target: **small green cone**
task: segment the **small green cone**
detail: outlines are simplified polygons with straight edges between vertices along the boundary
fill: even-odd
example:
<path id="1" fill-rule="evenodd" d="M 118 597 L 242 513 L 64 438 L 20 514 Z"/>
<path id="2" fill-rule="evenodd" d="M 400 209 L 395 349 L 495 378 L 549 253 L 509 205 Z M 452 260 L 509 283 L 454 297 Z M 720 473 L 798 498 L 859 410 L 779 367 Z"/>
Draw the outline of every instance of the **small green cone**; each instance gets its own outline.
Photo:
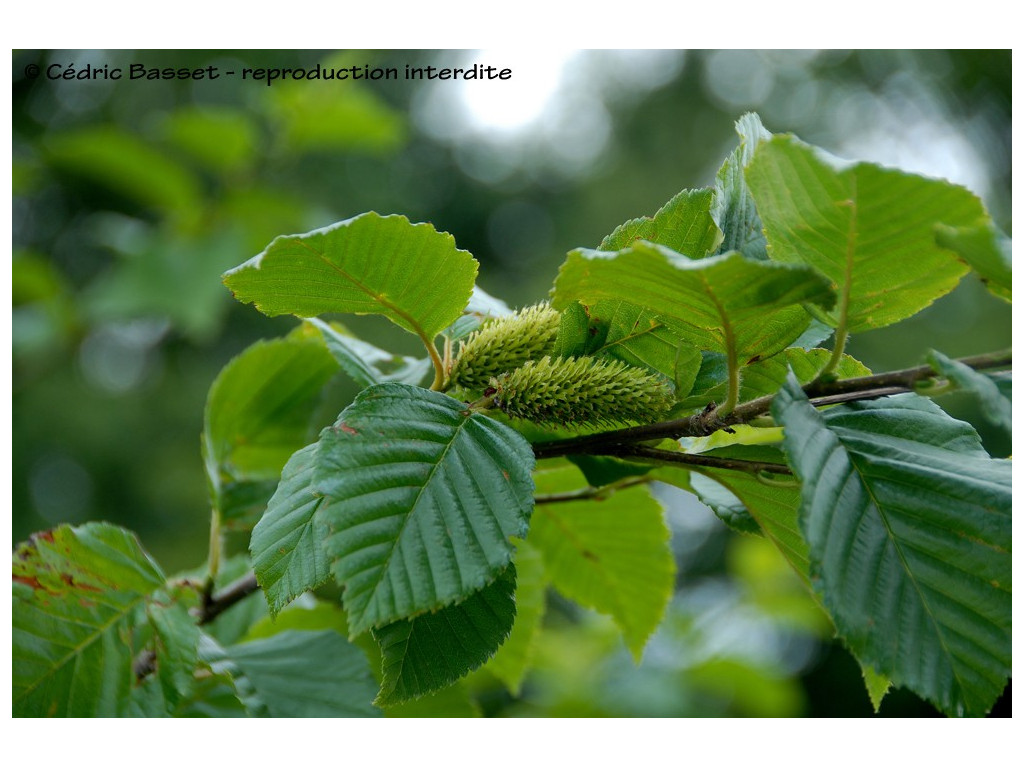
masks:
<path id="1" fill-rule="evenodd" d="M 478 391 L 486 388 L 492 378 L 523 365 L 526 361 L 538 359 L 552 352 L 560 321 L 560 313 L 545 303 L 521 309 L 517 314 L 491 321 L 472 334 L 461 344 L 459 352 L 449 375 L 448 387 Z"/>
<path id="2" fill-rule="evenodd" d="M 557 424 L 567 426 L 607 426 L 655 422 L 665 416 L 673 402 L 672 392 L 663 379 L 617 360 L 602 360 L 589 357 L 553 359 L 546 356 L 538 360 L 532 360 L 514 370 L 493 378 L 490 382 L 495 406 L 512 418 L 523 419 L 539 424 Z"/>

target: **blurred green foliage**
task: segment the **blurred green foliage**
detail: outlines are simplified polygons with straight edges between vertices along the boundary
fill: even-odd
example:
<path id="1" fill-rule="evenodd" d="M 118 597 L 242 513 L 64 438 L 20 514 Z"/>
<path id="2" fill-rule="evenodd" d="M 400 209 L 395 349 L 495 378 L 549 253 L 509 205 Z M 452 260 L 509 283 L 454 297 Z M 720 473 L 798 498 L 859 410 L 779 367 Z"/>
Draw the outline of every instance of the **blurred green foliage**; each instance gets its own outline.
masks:
<path id="1" fill-rule="evenodd" d="M 206 392 L 223 365 L 252 341 L 289 332 L 295 320 L 269 319 L 231 300 L 219 274 L 264 248 L 277 235 L 306 231 L 371 209 L 433 223 L 481 260 L 480 286 L 517 307 L 545 297 L 566 251 L 595 245 L 621 221 L 654 211 L 681 189 L 707 185 L 735 140 L 733 121 L 755 108 L 771 132 L 793 132 L 842 156 L 872 160 L 965 183 L 981 196 L 1003 230 L 1010 234 L 1010 51 L 733 51 L 585 52 L 569 60 L 547 112 L 518 134 L 476 124 L 454 107 L 455 85 L 399 81 L 294 82 L 72 81 L 24 78 L 26 66 L 58 63 L 228 68 L 364 64 L 403 67 L 460 60 L 469 52 L 403 51 L 18 51 L 13 53 L 13 540 L 66 521 L 107 520 L 133 529 L 169 573 L 203 563 L 209 520 L 199 441 Z M 872 711 L 855 663 L 828 640 L 831 630 L 797 579 L 763 542 L 733 534 L 691 498 L 675 491 L 666 497 L 678 569 L 678 593 L 668 617 L 636 667 L 610 624 L 550 596 L 533 672 L 516 700 L 482 673 L 468 685 L 484 714 L 607 716 L 866 714 Z M 874 370 L 917 364 L 932 347 L 952 357 L 1010 345 L 1009 310 L 973 278 L 908 323 L 854 337 L 847 350 Z M 1009 453 L 1009 438 L 966 399 L 952 401 L 951 413 L 975 423 L 994 456 Z M 382 321 L 352 322 L 360 337 L 403 354 L 420 353 Z M 918 700 L 895 693 L 884 701 L 881 714 L 929 714 Z M 326 424 L 355 392 L 341 380 L 323 409 Z"/>

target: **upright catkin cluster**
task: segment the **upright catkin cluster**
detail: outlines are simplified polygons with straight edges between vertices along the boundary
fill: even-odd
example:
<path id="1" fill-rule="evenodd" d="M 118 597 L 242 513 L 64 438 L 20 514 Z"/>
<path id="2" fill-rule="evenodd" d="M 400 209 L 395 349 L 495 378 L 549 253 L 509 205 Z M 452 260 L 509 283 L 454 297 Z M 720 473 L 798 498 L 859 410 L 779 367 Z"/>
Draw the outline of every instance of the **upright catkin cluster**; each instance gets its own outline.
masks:
<path id="1" fill-rule="evenodd" d="M 488 386 L 491 378 L 516 368 L 528 361 L 538 359 L 552 351 L 559 326 L 560 313 L 545 302 L 521 310 L 515 314 L 490 321 L 472 334 L 460 345 L 460 349 L 449 375 L 449 387 L 470 390 L 481 390 Z"/>
<path id="2" fill-rule="evenodd" d="M 491 379 L 488 393 L 492 394 L 494 404 L 508 416 L 541 424 L 558 424 L 568 426 L 595 426 L 654 422 L 660 420 L 667 412 L 674 401 L 668 384 L 656 376 L 616 360 L 603 360 L 590 357 L 570 358 L 553 358 L 546 356 Z"/>

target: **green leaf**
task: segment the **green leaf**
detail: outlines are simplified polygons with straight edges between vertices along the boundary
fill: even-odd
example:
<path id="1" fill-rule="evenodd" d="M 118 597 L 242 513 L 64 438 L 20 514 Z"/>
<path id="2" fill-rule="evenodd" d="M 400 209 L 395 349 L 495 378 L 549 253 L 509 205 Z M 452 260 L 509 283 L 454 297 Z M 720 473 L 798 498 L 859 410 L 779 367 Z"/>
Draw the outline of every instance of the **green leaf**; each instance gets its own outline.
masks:
<path id="1" fill-rule="evenodd" d="M 226 176 L 243 172 L 251 166 L 256 154 L 258 138 L 256 124 L 251 115 L 245 111 L 207 105 L 192 106 L 170 113 L 162 122 L 161 131 L 169 140 L 182 149 L 202 165 Z"/>
<path id="2" fill-rule="evenodd" d="M 188 699 L 180 703 L 174 713 L 174 717 L 197 718 L 241 718 L 249 715 L 239 699 L 234 685 L 230 677 L 226 674 L 207 673 L 204 668 L 202 677 L 196 681 L 192 694 Z"/>
<path id="3" fill-rule="evenodd" d="M 157 696 L 173 705 L 188 684 L 182 678 L 194 654 L 197 635 L 193 621 L 185 612 L 166 607 L 165 577 L 129 531 L 106 523 L 89 523 L 79 527 L 62 526 L 34 536 L 17 547 L 13 555 L 12 656 L 13 713 L 17 716 L 107 717 L 130 714 L 150 692 L 137 689 L 133 663 L 144 654 L 152 653 L 159 674 Z"/>
<path id="4" fill-rule="evenodd" d="M 710 213 L 712 194 L 711 189 L 684 190 L 677 194 L 652 217 L 633 219 L 619 226 L 600 243 L 599 251 L 618 251 L 629 247 L 636 241 L 641 240 L 659 244 L 692 258 L 699 259 L 714 251 L 723 237 Z"/>
<path id="5" fill-rule="evenodd" d="M 810 548 L 811 578 L 846 642 L 862 662 L 926 698 L 950 715 L 980 715 L 987 712 L 1001 693 L 1010 671 L 1011 585 L 1011 462 L 989 458 L 971 426 L 950 418 L 928 399 L 907 395 L 835 407 L 822 415 L 812 407 L 795 380 L 791 379 L 774 400 L 773 415 L 786 429 L 785 447 L 803 486 L 800 524 Z"/>
<path id="6" fill-rule="evenodd" d="M 390 382 L 367 389 L 340 415 L 336 424 L 322 432 L 314 476 L 315 491 L 331 498 L 323 515 L 333 531 L 325 543 L 336 579 L 345 589 L 344 597 L 353 635 L 459 601 L 493 581 L 512 559 L 511 536 L 525 537 L 533 501 L 533 453 L 528 443 L 514 430 L 481 414 L 467 412 L 465 404 L 442 394 Z"/>
<path id="7" fill-rule="evenodd" d="M 168 604 L 153 603 L 148 612 L 148 618 L 154 629 L 153 650 L 156 666 L 156 679 L 159 684 L 162 713 L 170 711 L 192 692 L 195 682 L 195 673 L 198 660 L 197 648 L 199 637 L 198 626 L 185 607 L 179 601 Z"/>
<path id="8" fill-rule="evenodd" d="M 692 261 L 664 247 L 639 241 L 627 249 L 613 253 L 581 250 L 571 251 L 556 280 L 552 304 L 560 310 L 576 300 L 588 305 L 603 300 L 627 301 L 643 307 L 655 315 L 682 341 L 699 349 L 734 356 L 741 364 L 749 359 L 767 357 L 787 347 L 807 326 L 810 318 L 800 304 L 810 302 L 830 307 L 835 299 L 827 282 L 811 268 L 747 260 L 738 252 Z"/>
<path id="9" fill-rule="evenodd" d="M 289 607 L 273 617 L 268 616 L 255 623 L 243 638 L 243 642 L 259 639 L 265 639 L 286 630 L 311 631 L 332 630 L 346 638 L 348 634 L 347 619 L 341 605 L 334 601 L 329 602 L 318 600 L 312 596 L 307 600 L 294 601 Z M 365 651 L 372 646 L 372 642 L 360 644 L 355 643 Z M 370 639 L 366 636 L 361 636 L 359 640 Z"/>
<path id="10" fill-rule="evenodd" d="M 668 541 L 670 536 L 660 506 L 645 487 L 635 486 L 615 493 L 599 501 L 593 500 L 537 504 L 527 542 L 541 551 L 549 580 L 565 596 L 585 606 L 612 616 L 635 659 L 640 660 L 647 641 L 662 619 L 672 592 L 675 567 Z M 577 470 L 566 466 L 537 472 L 538 491 L 545 494 L 571 491 L 587 486 Z"/>
<path id="11" fill-rule="evenodd" d="M 438 612 L 422 614 L 412 619 L 399 621 L 373 630 L 373 635 L 380 645 L 383 659 L 383 678 L 379 695 L 374 703 L 380 706 L 389 706 L 420 697 L 449 685 L 486 662 L 509 635 L 516 615 L 515 589 L 516 585 L 516 568 L 510 564 L 495 581 L 461 602 L 442 608 Z"/>
<path id="12" fill-rule="evenodd" d="M 748 259 L 764 260 L 768 258 L 765 238 L 755 202 L 748 187 L 744 173 L 754 156 L 755 151 L 760 141 L 771 139 L 771 134 L 764 128 L 756 114 L 747 113 L 736 124 L 736 130 L 740 137 L 740 145 L 727 159 L 717 174 L 711 213 L 713 219 L 724 235 L 717 252 L 739 251 Z"/>
<path id="13" fill-rule="evenodd" d="M 928 355 L 928 361 L 938 374 L 946 378 L 958 387 L 974 394 L 978 399 L 985 415 L 993 422 L 1008 432 L 1012 432 L 1012 406 L 1009 396 L 1000 391 L 999 387 L 993 379 L 958 361 L 950 358 L 933 349 Z"/>
<path id="14" fill-rule="evenodd" d="M 695 495 L 706 505 L 727 525 L 734 530 L 741 533 L 762 534 L 762 529 L 741 500 L 721 484 L 694 471 L 689 478 L 689 484 L 692 488 Z"/>
<path id="15" fill-rule="evenodd" d="M 776 476 L 777 480 L 768 483 L 753 473 L 703 467 L 691 473 L 691 484 L 700 499 L 714 510 L 719 517 L 733 528 L 749 533 L 759 531 L 772 541 L 804 582 L 809 584 L 809 566 L 807 545 L 799 529 L 800 486 L 795 481 L 787 483 L 787 478 Z M 745 460 L 785 464 L 785 458 L 779 449 L 772 446 L 736 445 L 725 448 L 709 451 L 705 455 Z"/>
<path id="16" fill-rule="evenodd" d="M 206 635 L 202 647 L 205 658 L 215 673 L 230 675 L 240 700 L 252 716 L 289 717 L 380 717 L 380 712 L 371 705 L 376 686 L 363 652 L 335 631 L 304 631 L 288 630 L 269 637 L 222 648 Z"/>
<path id="17" fill-rule="evenodd" d="M 988 378 L 990 378 L 996 386 L 1001 395 L 1009 400 L 1012 400 L 1012 371 L 1003 371 L 994 373 L 988 374 Z"/>
<path id="18" fill-rule="evenodd" d="M 990 221 L 983 225 L 957 228 L 944 225 L 936 225 L 936 242 L 942 247 L 954 251 L 976 271 L 982 281 L 993 294 L 1009 302 L 1012 300 L 1012 266 L 1011 262 L 1012 246 L 1010 239 L 997 230 Z"/>
<path id="19" fill-rule="evenodd" d="M 265 513 L 253 530 L 250 542 L 253 568 L 273 616 L 297 596 L 326 582 L 330 576 L 330 565 L 322 544 L 330 532 L 320 511 L 325 498 L 313 494 L 311 488 L 317 444 L 313 444 L 296 452 L 285 466 L 279 486 L 269 502 Z"/>
<path id="20" fill-rule="evenodd" d="M 201 235 L 174 234 L 155 229 L 145 235 L 142 243 L 130 253 L 124 253 L 116 235 L 108 234 L 104 240 L 123 257 L 90 284 L 81 297 L 80 305 L 92 323 L 141 318 L 167 319 L 194 341 L 209 343 L 220 330 L 229 303 L 217 278 L 222 272 L 236 262 L 242 239 L 240 232 L 233 229 L 224 229 Z M 102 220 L 110 230 L 125 226 L 124 220 Z"/>
<path id="21" fill-rule="evenodd" d="M 392 718 L 470 718 L 482 717 L 480 707 L 472 696 L 466 683 L 460 681 L 433 693 L 395 705 L 383 708 L 385 717 Z"/>
<path id="22" fill-rule="evenodd" d="M 169 157 L 131 133 L 106 125 L 52 135 L 46 141 L 46 151 L 49 161 L 60 168 L 85 176 L 117 192 L 146 205 L 161 213 L 169 212 L 189 221 L 201 211 L 202 192 L 199 179 L 187 170 L 183 164 Z"/>
<path id="23" fill-rule="evenodd" d="M 361 81 L 347 80 L 344 87 L 325 91 L 322 80 L 278 80 L 272 87 L 262 91 L 275 124 L 274 134 L 281 142 L 281 151 L 285 156 L 305 152 L 357 153 L 384 154 L 394 152 L 404 143 L 407 132 L 404 117 L 375 91 Z M 362 53 L 344 51 L 327 57 L 319 63 L 326 69 L 364 65 L 366 61 Z"/>
<path id="24" fill-rule="evenodd" d="M 652 313 L 626 301 L 600 301 L 592 306 L 585 306 L 577 302 L 570 304 L 563 313 L 554 352 L 559 357 L 591 356 L 616 360 L 663 375 L 675 385 L 677 396 L 687 393 L 700 366 L 700 353 L 696 348 L 684 343 L 662 322 Z"/>
<path id="25" fill-rule="evenodd" d="M 474 285 L 471 297 L 462 315 L 442 333 L 451 342 L 464 339 L 479 328 L 486 320 L 503 317 L 514 313 L 505 302 L 489 294 L 477 285 Z"/>
<path id="26" fill-rule="evenodd" d="M 829 362 L 832 352 L 824 349 L 813 349 L 807 350 L 793 347 L 785 350 L 784 355 L 779 355 L 750 364 L 743 369 L 739 398 L 741 402 L 751 400 L 761 396 L 773 394 L 783 385 L 790 370 L 794 372 L 801 384 L 809 383 L 817 377 Z M 701 408 L 710 402 L 723 402 L 727 395 L 727 370 L 723 356 L 705 355 L 694 381 L 691 394 L 680 401 L 683 408 Z M 837 377 L 846 378 L 870 375 L 871 371 L 856 359 L 844 353 L 835 371 Z"/>
<path id="27" fill-rule="evenodd" d="M 861 665 L 862 674 L 866 688 L 874 710 L 877 713 L 885 696 L 891 688 L 892 684 L 890 679 L 876 672 L 869 666 Z"/>
<path id="28" fill-rule="evenodd" d="M 478 265 L 469 253 L 456 248 L 454 238 L 426 223 L 412 224 L 405 216 L 368 213 L 305 234 L 277 237 L 262 253 L 224 274 L 224 282 L 241 302 L 254 303 L 262 313 L 272 316 L 290 313 L 304 318 L 330 312 L 382 315 L 428 342 L 458 318 L 470 299 Z"/>
<path id="29" fill-rule="evenodd" d="M 286 338 L 255 343 L 226 365 L 211 387 L 206 404 L 203 440 L 203 455 L 213 503 L 225 521 L 248 524 L 271 495 L 289 456 L 310 442 L 314 434 L 311 422 L 325 384 L 337 372 L 337 365 L 319 339 L 293 334 Z"/>
<path id="30" fill-rule="evenodd" d="M 541 553 L 534 547 L 524 541 L 518 541 L 514 562 L 517 574 L 515 597 L 515 623 L 509 636 L 484 668 L 498 678 L 512 696 L 519 696 L 525 676 L 532 662 L 546 607 L 546 590 L 548 585 Z"/>
<path id="31" fill-rule="evenodd" d="M 812 265 L 836 285 L 841 298 L 835 314 L 821 317 L 833 326 L 856 332 L 885 326 L 913 315 L 955 287 L 967 268 L 953 253 L 935 244 L 935 229 L 938 224 L 960 227 L 981 224 L 987 217 L 980 201 L 968 190 L 943 181 L 933 180 L 865 163 L 841 164 L 791 136 L 777 136 L 761 142 L 747 171 L 747 182 L 754 195 L 766 235 L 771 258 L 780 262 Z"/>
<path id="32" fill-rule="evenodd" d="M 430 360 L 392 354 L 351 335 L 338 323 L 326 323 L 314 317 L 306 321 L 319 330 L 323 335 L 327 348 L 344 371 L 362 388 L 389 381 L 397 381 L 412 385 L 419 385 L 431 368 Z"/>
<path id="33" fill-rule="evenodd" d="M 566 458 L 580 469 L 589 485 L 596 487 L 605 486 L 626 478 L 644 475 L 651 471 L 651 467 L 638 464 L 613 457 L 584 454 L 568 455 Z"/>

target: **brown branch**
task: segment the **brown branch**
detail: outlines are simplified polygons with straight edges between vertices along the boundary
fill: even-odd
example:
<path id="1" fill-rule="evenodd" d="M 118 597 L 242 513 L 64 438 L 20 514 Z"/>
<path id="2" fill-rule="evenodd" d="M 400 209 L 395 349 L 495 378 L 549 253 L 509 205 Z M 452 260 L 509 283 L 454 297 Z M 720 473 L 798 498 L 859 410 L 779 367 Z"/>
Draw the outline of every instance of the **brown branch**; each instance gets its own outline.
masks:
<path id="1" fill-rule="evenodd" d="M 619 490 L 625 489 L 634 486 L 649 483 L 650 479 L 640 476 L 620 481 L 609 485 L 598 487 L 591 486 L 568 492 L 535 495 L 534 500 L 535 505 L 569 502 L 599 498 L 604 498 Z"/>
<path id="2" fill-rule="evenodd" d="M 136 680 L 141 681 L 149 675 L 156 671 L 156 653 L 151 649 L 144 649 L 133 659 L 132 670 Z"/>
<path id="3" fill-rule="evenodd" d="M 633 457 L 651 460 L 661 463 L 690 466 L 698 466 L 741 471 L 754 474 L 764 472 L 792 475 L 792 469 L 787 465 L 768 462 L 736 459 L 698 454 L 691 454 L 659 449 L 639 445 L 625 447 L 621 453 L 615 454 L 624 458 Z"/>
<path id="4" fill-rule="evenodd" d="M 560 440 L 537 443 L 533 445 L 535 456 L 539 459 L 575 454 L 621 455 L 624 448 L 633 444 L 662 439 L 678 439 L 682 437 L 702 437 L 737 424 L 749 422 L 769 412 L 774 395 L 767 395 L 738 405 L 726 416 L 720 416 L 713 402 L 700 413 L 684 418 Z M 940 377 L 931 366 L 925 365 L 911 368 L 867 376 L 833 380 L 817 380 L 803 387 L 804 391 L 816 406 L 867 399 L 913 391 L 917 383 Z M 957 361 L 977 370 L 1003 368 L 1012 365 L 1012 355 L 1010 351 L 961 358 Z"/>
<path id="5" fill-rule="evenodd" d="M 200 625 L 210 623 L 222 613 L 248 596 L 259 590 L 259 585 L 254 573 L 248 573 L 230 584 L 221 591 L 211 594 L 205 594 L 198 615 L 198 621 Z"/>

